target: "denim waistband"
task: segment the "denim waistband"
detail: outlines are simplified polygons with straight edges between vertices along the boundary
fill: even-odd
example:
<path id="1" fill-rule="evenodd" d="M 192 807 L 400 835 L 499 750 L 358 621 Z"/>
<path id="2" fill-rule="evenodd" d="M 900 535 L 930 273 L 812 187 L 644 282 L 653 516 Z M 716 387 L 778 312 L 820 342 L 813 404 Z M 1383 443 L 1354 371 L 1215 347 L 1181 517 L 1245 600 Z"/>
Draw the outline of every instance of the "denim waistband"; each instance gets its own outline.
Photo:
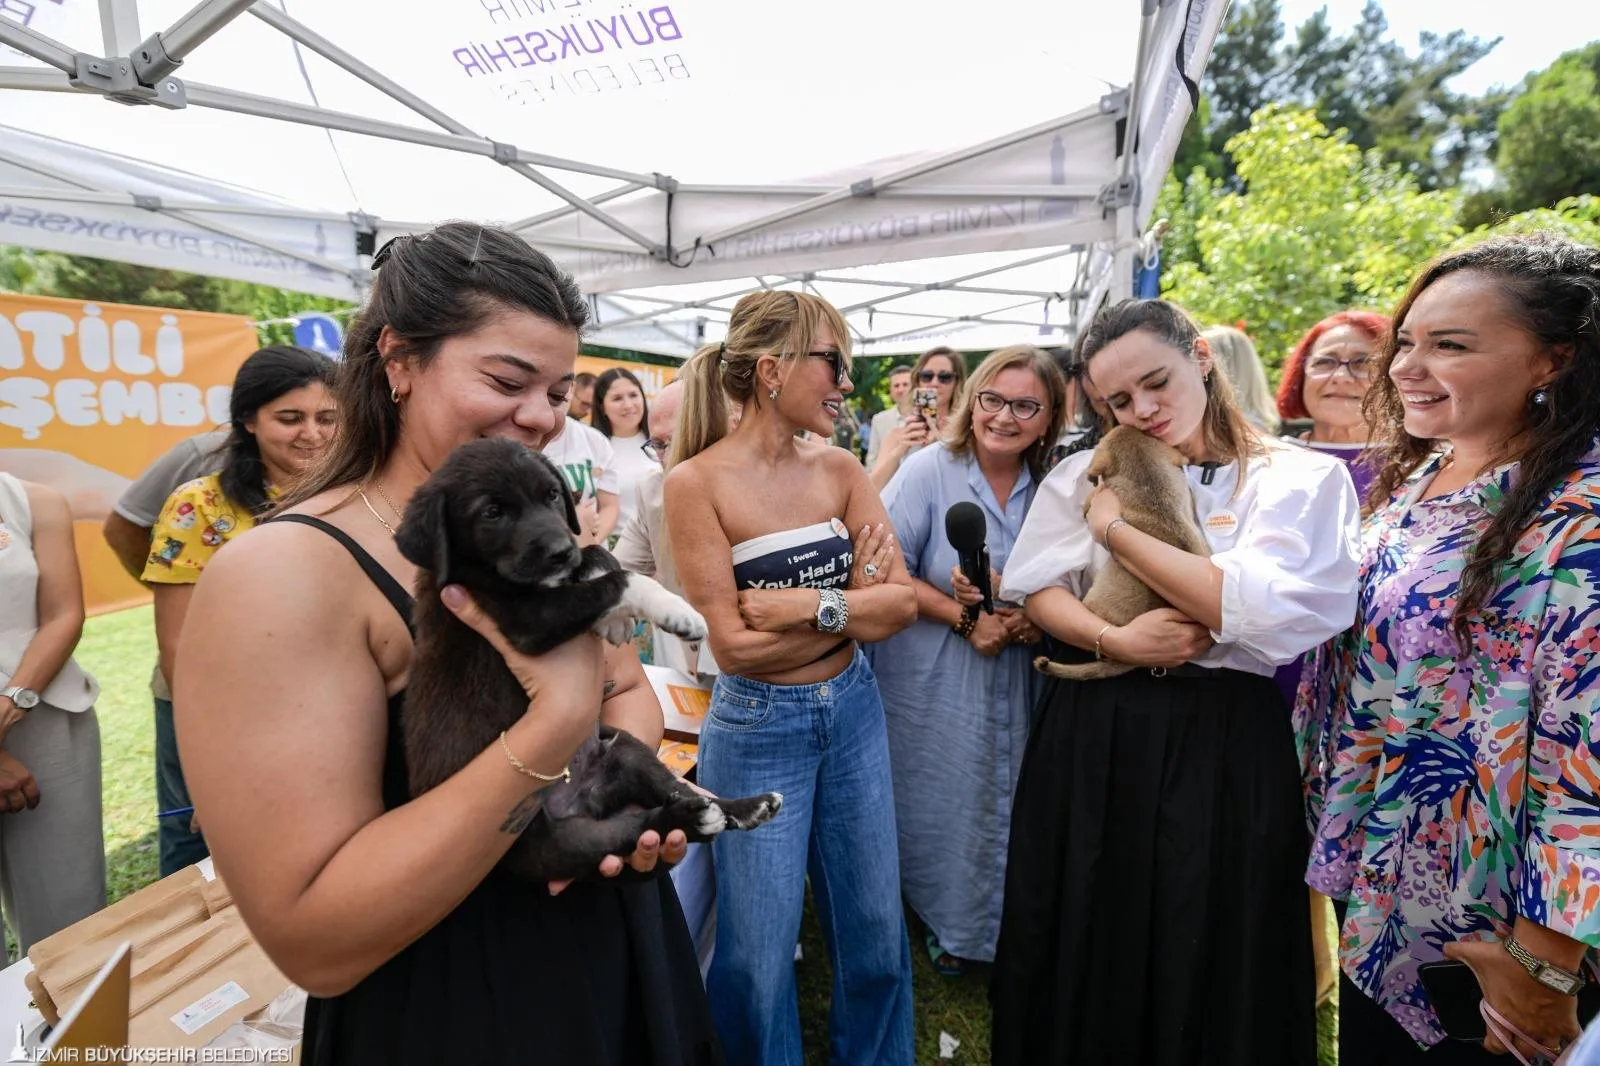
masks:
<path id="1" fill-rule="evenodd" d="M 810 684 L 787 685 L 765 682 L 733 674 L 719 674 L 715 685 L 730 694 L 751 698 L 788 702 L 827 701 L 835 699 L 845 690 L 870 677 L 870 667 L 861 648 L 858 644 L 848 665 L 833 677 Z"/>

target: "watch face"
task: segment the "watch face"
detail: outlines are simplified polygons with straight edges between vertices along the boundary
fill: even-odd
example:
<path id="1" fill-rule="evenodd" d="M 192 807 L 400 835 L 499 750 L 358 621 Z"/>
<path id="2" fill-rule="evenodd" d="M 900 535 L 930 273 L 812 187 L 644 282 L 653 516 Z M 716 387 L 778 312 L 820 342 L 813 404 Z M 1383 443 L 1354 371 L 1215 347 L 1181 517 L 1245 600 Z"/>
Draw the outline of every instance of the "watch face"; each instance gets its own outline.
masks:
<path id="1" fill-rule="evenodd" d="M 1576 993 L 1581 986 L 1582 981 L 1572 975 L 1555 970 L 1548 966 L 1544 966 L 1537 975 L 1539 981 L 1554 990 L 1563 994 L 1572 995 Z"/>
<path id="2" fill-rule="evenodd" d="M 823 628 L 830 628 L 837 625 L 839 617 L 837 609 L 830 604 L 822 607 L 819 613 L 819 625 Z"/>
<path id="3" fill-rule="evenodd" d="M 18 689 L 13 696 L 13 703 L 22 710 L 30 710 L 39 703 L 40 699 L 37 693 L 27 689 Z"/>

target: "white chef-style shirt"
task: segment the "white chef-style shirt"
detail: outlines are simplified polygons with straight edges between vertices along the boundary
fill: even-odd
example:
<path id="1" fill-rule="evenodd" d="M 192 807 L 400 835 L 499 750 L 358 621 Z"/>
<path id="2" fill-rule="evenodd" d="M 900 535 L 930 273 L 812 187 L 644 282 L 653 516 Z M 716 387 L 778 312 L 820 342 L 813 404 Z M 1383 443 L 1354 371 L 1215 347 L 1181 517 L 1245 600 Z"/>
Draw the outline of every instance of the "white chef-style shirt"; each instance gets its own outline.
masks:
<path id="1" fill-rule="evenodd" d="M 1210 634 L 1216 643 L 1195 663 L 1265 676 L 1355 623 L 1360 546 L 1359 504 L 1349 472 L 1337 458 L 1267 439 L 1267 454 L 1249 460 L 1242 489 L 1235 495 L 1237 462 L 1208 469 L 1194 464 L 1185 468 L 1199 522 L 1212 552 L 1211 560 L 1223 573 L 1221 631 Z M 1041 484 L 1003 573 L 999 597 L 1016 603 L 1045 587 L 1063 586 L 1082 599 L 1110 557 L 1091 537 L 1084 513 L 1092 488 L 1084 475 L 1094 453 L 1087 451 L 1067 457 Z"/>

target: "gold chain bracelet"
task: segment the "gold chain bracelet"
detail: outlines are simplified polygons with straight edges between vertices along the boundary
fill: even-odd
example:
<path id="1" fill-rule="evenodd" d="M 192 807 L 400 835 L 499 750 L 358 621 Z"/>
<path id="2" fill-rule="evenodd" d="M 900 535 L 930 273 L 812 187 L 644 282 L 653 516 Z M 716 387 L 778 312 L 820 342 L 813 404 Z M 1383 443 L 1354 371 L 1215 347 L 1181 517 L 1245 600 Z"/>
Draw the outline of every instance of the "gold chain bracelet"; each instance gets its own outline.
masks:
<path id="1" fill-rule="evenodd" d="M 557 775 L 545 775 L 528 767 L 519 760 L 511 750 L 507 741 L 506 732 L 502 731 L 499 737 L 500 745 L 510 763 L 519 773 L 544 782 L 553 782 L 560 781 L 570 783 L 571 778 L 570 767 L 564 767 Z"/>

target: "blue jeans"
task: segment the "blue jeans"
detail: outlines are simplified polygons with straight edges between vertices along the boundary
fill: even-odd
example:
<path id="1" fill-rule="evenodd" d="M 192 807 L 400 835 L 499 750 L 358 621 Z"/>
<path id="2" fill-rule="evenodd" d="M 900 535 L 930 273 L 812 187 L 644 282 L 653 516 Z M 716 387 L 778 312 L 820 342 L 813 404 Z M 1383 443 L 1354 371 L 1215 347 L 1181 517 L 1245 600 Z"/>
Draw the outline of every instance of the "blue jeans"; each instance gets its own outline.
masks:
<path id="1" fill-rule="evenodd" d="M 191 804 L 179 757 L 173 717 L 173 704 L 167 700 L 154 697 L 155 713 L 156 784 L 158 813 L 187 807 Z M 158 819 L 158 870 L 160 876 L 166 877 L 207 857 L 210 851 L 201 833 L 190 831 L 191 812 Z"/>
<path id="2" fill-rule="evenodd" d="M 741 796 L 771 790 L 784 795 L 782 811 L 771 823 L 752 831 L 723 833 L 714 842 L 718 932 L 707 984 L 712 1014 L 730 1066 L 799 1066 L 803 1063 L 793 956 L 801 922 L 807 871 L 833 967 L 830 1061 L 858 1066 L 911 1066 L 914 1060 L 911 964 L 900 894 L 898 852 L 884 713 L 872 670 L 859 650 L 848 667 L 827 683 L 782 687 L 728 675 L 719 675 L 700 737 L 698 781 L 720 795 Z"/>

